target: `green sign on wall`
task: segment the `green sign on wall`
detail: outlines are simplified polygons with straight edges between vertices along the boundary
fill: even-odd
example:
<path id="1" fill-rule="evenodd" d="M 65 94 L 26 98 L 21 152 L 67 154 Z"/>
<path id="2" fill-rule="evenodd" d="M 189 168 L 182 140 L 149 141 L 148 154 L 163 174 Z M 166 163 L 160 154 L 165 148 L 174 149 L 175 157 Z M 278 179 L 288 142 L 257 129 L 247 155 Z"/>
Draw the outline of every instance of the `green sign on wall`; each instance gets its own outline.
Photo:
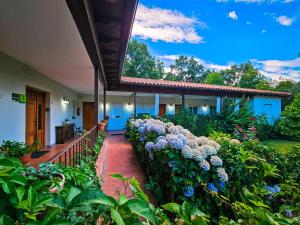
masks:
<path id="1" fill-rule="evenodd" d="M 27 95 L 23 94 L 12 93 L 12 100 L 16 102 L 22 103 L 26 103 L 26 96 Z"/>

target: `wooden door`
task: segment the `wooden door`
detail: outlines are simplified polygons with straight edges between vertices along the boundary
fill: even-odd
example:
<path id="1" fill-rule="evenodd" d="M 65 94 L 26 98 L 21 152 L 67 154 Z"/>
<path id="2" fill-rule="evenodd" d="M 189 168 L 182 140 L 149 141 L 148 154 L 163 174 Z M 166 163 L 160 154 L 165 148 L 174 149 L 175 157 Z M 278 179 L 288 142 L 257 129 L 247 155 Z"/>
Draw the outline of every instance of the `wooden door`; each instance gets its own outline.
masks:
<path id="1" fill-rule="evenodd" d="M 83 102 L 83 129 L 88 131 L 89 130 L 95 125 L 95 110 L 95 106 L 94 102 Z"/>
<path id="2" fill-rule="evenodd" d="M 43 148 L 44 148 L 45 144 L 45 112 L 46 94 L 42 92 L 37 91 L 33 89 L 27 88 L 26 91 L 26 96 L 27 100 L 26 105 L 26 144 L 30 145 L 36 143 L 38 143 L 38 147 Z"/>
<path id="3" fill-rule="evenodd" d="M 181 105 L 175 105 L 175 113 L 176 115 L 180 114 L 182 108 Z"/>
<path id="4" fill-rule="evenodd" d="M 165 116 L 166 114 L 166 104 L 159 104 L 159 116 Z"/>

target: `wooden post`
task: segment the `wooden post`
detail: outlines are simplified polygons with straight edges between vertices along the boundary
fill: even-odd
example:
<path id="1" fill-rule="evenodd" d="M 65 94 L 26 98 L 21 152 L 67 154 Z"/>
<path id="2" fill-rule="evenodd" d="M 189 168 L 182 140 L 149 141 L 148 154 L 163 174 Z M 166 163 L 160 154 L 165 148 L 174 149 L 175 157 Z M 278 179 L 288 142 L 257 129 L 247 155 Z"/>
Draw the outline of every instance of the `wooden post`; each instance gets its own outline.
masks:
<path id="1" fill-rule="evenodd" d="M 103 97 L 103 114 L 105 120 L 106 114 L 106 88 L 104 88 Z"/>
<path id="2" fill-rule="evenodd" d="M 185 96 L 186 95 L 182 94 L 182 109 L 185 108 Z"/>
<path id="3" fill-rule="evenodd" d="M 97 126 L 98 126 L 98 115 L 99 99 L 99 68 L 95 67 L 94 70 L 95 74 L 94 81 L 94 105 L 95 103 L 94 108 L 94 125 Z"/>
<path id="4" fill-rule="evenodd" d="M 134 103 L 134 117 L 136 117 L 136 110 L 137 112 L 136 107 L 136 93 L 135 91 L 133 95 Z"/>

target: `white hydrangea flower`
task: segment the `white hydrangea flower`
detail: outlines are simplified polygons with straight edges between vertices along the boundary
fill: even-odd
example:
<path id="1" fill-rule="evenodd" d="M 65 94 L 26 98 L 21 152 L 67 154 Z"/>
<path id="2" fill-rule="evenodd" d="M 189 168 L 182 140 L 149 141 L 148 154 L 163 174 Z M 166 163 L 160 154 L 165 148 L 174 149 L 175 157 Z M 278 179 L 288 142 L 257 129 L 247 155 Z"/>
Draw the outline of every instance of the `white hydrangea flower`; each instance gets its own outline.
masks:
<path id="1" fill-rule="evenodd" d="M 191 148 L 187 145 L 183 146 L 181 153 L 184 158 L 188 159 L 192 159 L 193 157 L 193 152 Z"/>
<path id="2" fill-rule="evenodd" d="M 188 139 L 187 144 L 187 146 L 188 144 L 190 148 L 195 149 L 198 147 L 198 144 L 195 139 Z"/>
<path id="3" fill-rule="evenodd" d="M 220 180 L 220 181 L 225 182 L 229 181 L 228 180 L 228 174 L 226 173 L 224 168 L 219 167 L 218 169 L 217 167 L 217 174 Z"/>
<path id="4" fill-rule="evenodd" d="M 212 140 L 208 140 L 207 143 L 207 145 L 211 145 L 212 146 L 218 151 L 220 148 L 221 147 L 216 141 Z"/>
<path id="5" fill-rule="evenodd" d="M 209 145 L 203 145 L 202 147 L 204 148 L 206 153 L 208 156 L 215 155 L 217 154 L 217 151 L 213 146 Z"/>
<path id="6" fill-rule="evenodd" d="M 210 161 L 211 165 L 216 166 L 222 166 L 223 164 L 223 162 L 218 156 L 214 155 L 215 156 L 211 156 Z"/>
<path id="7" fill-rule="evenodd" d="M 238 140 L 236 139 L 231 139 L 230 142 L 232 144 L 240 145 L 238 144 L 242 143 Z"/>
<path id="8" fill-rule="evenodd" d="M 206 171 L 209 171 L 210 169 L 210 164 L 205 160 L 201 160 L 198 164 L 200 168 L 201 168 Z"/>
<path id="9" fill-rule="evenodd" d="M 200 151 L 198 149 L 194 151 L 194 154 L 193 159 L 198 162 L 200 162 L 205 159 Z"/>
<path id="10" fill-rule="evenodd" d="M 177 127 L 175 126 L 171 126 L 168 128 L 168 132 L 172 134 L 177 134 L 175 135 L 179 134 L 179 131 Z"/>
<path id="11" fill-rule="evenodd" d="M 208 155 L 207 155 L 205 146 L 203 147 L 204 146 L 199 146 L 197 149 L 200 153 L 202 155 L 203 159 L 206 159 Z"/>
<path id="12" fill-rule="evenodd" d="M 199 145 L 206 145 L 209 139 L 208 138 L 204 136 L 201 136 L 196 139 L 196 140 Z"/>

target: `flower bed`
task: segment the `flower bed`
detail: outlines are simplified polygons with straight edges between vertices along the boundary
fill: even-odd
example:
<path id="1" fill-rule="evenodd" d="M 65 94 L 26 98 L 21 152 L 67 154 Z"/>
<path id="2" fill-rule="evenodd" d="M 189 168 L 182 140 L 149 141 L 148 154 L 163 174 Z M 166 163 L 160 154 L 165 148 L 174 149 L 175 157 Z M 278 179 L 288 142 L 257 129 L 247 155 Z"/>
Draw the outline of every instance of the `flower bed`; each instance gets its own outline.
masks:
<path id="1" fill-rule="evenodd" d="M 288 168 L 283 162 L 279 163 L 277 158 L 271 154 L 273 150 L 263 145 L 256 138 L 248 138 L 241 142 L 239 140 L 230 138 L 230 135 L 216 132 L 210 138 L 202 136 L 198 138 L 186 129 L 172 123 L 153 119 L 133 119 L 128 122 L 127 135 L 148 177 L 147 187 L 151 189 L 159 203 L 165 203 L 170 201 L 179 203 L 186 202 L 201 210 L 210 217 L 210 224 L 274 224 L 274 220 L 278 224 L 297 224 L 299 217 L 299 211 L 300 193 L 295 174 L 296 168 L 287 173 L 279 175 L 279 171 L 276 166 L 281 166 Z"/>
<path id="2" fill-rule="evenodd" d="M 225 192 L 228 180 L 228 176 L 224 168 L 222 167 L 223 163 L 222 159 L 217 155 L 221 146 L 215 141 L 203 136 L 199 137 L 194 136 L 191 132 L 185 129 L 180 126 L 176 126 L 172 123 L 164 123 L 159 120 L 149 119 L 131 120 L 128 127 L 128 131 L 130 139 L 139 158 L 143 164 L 148 175 L 153 178 L 158 183 L 159 187 L 157 190 L 162 195 L 160 200 L 164 201 L 167 200 L 186 200 L 186 198 L 190 198 L 196 201 L 203 201 L 206 195 L 210 195 L 210 192 Z M 236 139 L 232 142 L 238 142 Z M 159 190 L 160 187 L 164 191 Z"/>

